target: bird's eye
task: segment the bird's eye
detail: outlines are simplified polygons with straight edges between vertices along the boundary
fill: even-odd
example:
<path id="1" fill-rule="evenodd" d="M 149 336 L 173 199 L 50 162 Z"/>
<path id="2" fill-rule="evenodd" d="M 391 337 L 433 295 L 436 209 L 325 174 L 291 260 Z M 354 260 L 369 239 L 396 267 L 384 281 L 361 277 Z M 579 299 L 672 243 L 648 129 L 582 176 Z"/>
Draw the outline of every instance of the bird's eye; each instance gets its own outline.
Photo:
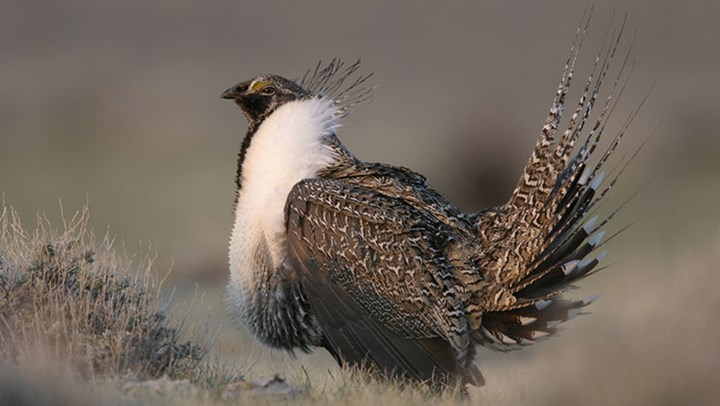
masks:
<path id="1" fill-rule="evenodd" d="M 265 86 L 261 91 L 262 93 L 267 95 L 271 95 L 275 93 L 277 89 L 273 86 Z"/>

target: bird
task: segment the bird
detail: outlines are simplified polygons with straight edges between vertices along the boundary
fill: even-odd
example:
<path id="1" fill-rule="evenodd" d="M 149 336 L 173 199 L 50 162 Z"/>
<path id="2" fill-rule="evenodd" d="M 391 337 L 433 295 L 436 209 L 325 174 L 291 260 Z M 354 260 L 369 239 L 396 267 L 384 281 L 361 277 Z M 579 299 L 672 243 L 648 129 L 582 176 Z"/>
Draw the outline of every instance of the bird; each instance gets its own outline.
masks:
<path id="1" fill-rule="evenodd" d="M 560 125 L 586 26 L 577 29 L 555 96 L 531 155 L 507 203 L 475 212 L 464 212 L 433 188 L 424 176 L 405 167 L 361 161 L 338 138 L 339 129 L 354 106 L 367 100 L 373 89 L 365 84 L 370 76 L 358 74 L 360 61 L 350 65 L 336 59 L 307 72 L 299 81 L 267 73 L 231 86 L 221 95 L 241 108 L 248 124 L 237 158 L 235 218 L 229 245 L 230 276 L 227 291 L 228 308 L 260 342 L 274 349 L 309 352 L 324 347 L 341 365 L 365 367 L 385 377 L 426 384 L 432 387 L 482 386 L 486 380 L 475 363 L 479 346 L 499 351 L 514 351 L 542 341 L 558 332 L 561 324 L 579 315 L 598 297 L 570 298 L 566 292 L 579 280 L 600 270 L 607 225 L 624 204 L 605 217 L 589 216 L 613 187 L 627 164 L 607 180 L 603 169 L 629 127 L 629 119 L 605 147 L 598 148 L 608 120 L 627 82 L 629 51 L 606 99 L 597 97 L 616 54 L 624 25 L 607 38 L 597 55 L 581 95 L 566 124 Z M 590 115 L 596 105 L 600 114 Z"/>

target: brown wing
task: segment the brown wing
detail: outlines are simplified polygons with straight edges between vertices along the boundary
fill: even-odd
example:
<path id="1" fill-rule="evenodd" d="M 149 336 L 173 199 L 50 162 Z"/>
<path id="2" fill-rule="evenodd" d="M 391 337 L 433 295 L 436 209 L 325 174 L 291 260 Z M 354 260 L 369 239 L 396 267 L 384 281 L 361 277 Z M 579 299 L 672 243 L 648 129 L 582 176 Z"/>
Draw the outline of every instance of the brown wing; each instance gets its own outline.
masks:
<path id="1" fill-rule="evenodd" d="M 310 179 L 298 183 L 289 195 L 286 208 L 289 263 L 296 272 L 329 345 L 344 364 L 367 364 L 391 376 L 448 384 L 460 379 L 468 383 L 482 384 L 480 372 L 466 360 L 472 357 L 456 352 L 458 331 L 465 329 L 462 318 L 453 319 L 447 316 L 462 306 L 451 294 L 454 285 L 453 266 L 443 252 L 452 241 L 450 229 L 429 215 L 396 198 L 391 198 L 372 190 L 338 180 L 324 179 Z"/>

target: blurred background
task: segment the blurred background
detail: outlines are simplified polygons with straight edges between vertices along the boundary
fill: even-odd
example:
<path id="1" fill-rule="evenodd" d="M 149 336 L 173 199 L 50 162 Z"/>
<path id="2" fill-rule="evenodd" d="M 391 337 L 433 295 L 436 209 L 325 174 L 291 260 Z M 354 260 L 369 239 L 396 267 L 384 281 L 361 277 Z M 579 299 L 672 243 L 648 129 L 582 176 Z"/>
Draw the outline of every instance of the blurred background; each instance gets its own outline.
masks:
<path id="1" fill-rule="evenodd" d="M 58 220 L 61 202 L 67 215 L 89 202 L 92 226 L 98 235 L 108 230 L 132 250 L 151 248 L 159 275 L 172 268 L 168 284 L 182 299 L 200 293 L 191 311 L 219 330 L 217 353 L 237 356 L 273 371 L 296 368 L 298 362 L 260 348 L 245 338 L 224 311 L 221 297 L 227 276 L 226 249 L 232 223 L 236 154 L 245 131 L 245 120 L 236 107 L 218 96 L 226 87 L 264 72 L 297 78 L 320 60 L 362 58 L 363 71 L 373 72 L 374 100 L 353 112 L 338 136 L 361 159 L 407 166 L 425 174 L 434 186 L 467 211 L 505 202 L 534 144 L 554 94 L 569 47 L 586 5 L 573 1 L 459 1 L 454 3 L 358 1 L 257 2 L 228 0 L 156 2 L 129 0 L 110 2 L 71 0 L 60 2 L 5 0 L 0 5 L 0 190 L 30 226 L 38 212 Z M 629 169 L 605 212 L 646 183 L 651 186 L 622 212 L 612 230 L 638 220 L 635 226 L 608 245 L 614 267 L 583 283 L 580 295 L 602 292 L 607 299 L 593 306 L 594 315 L 572 323 L 564 337 L 517 355 L 480 354 L 491 399 L 526 401 L 543 392 L 547 401 L 599 403 L 612 393 L 627 401 L 707 399 L 714 390 L 711 379 L 720 365 L 720 327 L 713 326 L 720 303 L 718 291 L 707 287 L 720 284 L 720 135 L 720 79 L 720 3 L 713 1 L 636 0 L 596 3 L 588 37 L 578 62 L 577 83 L 585 79 L 610 23 L 619 24 L 625 11 L 629 16 L 623 51 L 633 42 L 634 74 L 608 130 L 613 135 L 656 80 L 653 92 L 630 130 L 618 156 L 631 153 L 658 127 L 656 135 Z M 301 357 L 301 363 L 328 369 L 327 356 Z M 576 84 L 570 100 L 575 100 L 582 84 Z"/>

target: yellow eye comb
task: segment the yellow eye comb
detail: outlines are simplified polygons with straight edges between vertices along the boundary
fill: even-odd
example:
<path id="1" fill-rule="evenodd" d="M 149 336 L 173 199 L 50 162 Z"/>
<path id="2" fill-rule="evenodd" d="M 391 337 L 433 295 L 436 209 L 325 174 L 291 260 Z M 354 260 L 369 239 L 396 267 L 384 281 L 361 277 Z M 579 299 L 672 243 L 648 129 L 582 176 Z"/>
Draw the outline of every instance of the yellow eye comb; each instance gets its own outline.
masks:
<path id="1" fill-rule="evenodd" d="M 259 81 L 252 83 L 250 87 L 250 90 L 254 92 L 258 91 L 271 83 L 270 81 Z"/>

